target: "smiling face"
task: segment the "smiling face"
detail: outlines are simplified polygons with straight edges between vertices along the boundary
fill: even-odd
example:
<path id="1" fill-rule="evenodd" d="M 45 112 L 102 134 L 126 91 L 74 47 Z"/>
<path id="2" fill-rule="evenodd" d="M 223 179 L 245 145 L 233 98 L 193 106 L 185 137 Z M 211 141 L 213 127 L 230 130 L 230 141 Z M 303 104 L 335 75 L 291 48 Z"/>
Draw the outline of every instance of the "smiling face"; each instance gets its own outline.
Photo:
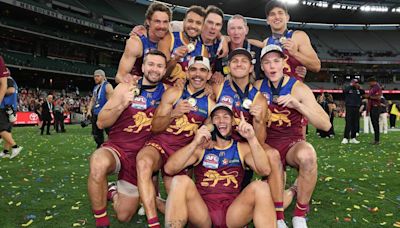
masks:
<path id="1" fill-rule="evenodd" d="M 223 24 L 223 18 L 219 15 L 215 13 L 209 13 L 205 19 L 205 21 L 202 32 L 202 37 L 203 35 L 205 39 L 211 40 L 215 40 L 220 32 L 222 28 Z"/>
<path id="2" fill-rule="evenodd" d="M 189 37 L 194 38 L 201 34 L 204 21 L 204 17 L 203 17 L 198 14 L 194 12 L 189 12 L 186 16 L 183 23 L 184 30 Z"/>
<path id="3" fill-rule="evenodd" d="M 243 54 L 237 54 L 236 56 L 235 54 L 229 62 L 229 65 L 231 76 L 235 78 L 241 78 L 248 77 L 253 70 L 253 66 L 250 59 L 245 55 Z"/>
<path id="4" fill-rule="evenodd" d="M 268 79 L 272 82 L 278 82 L 283 76 L 284 60 L 278 52 L 270 52 L 266 54 L 262 57 L 261 63 L 261 67 L 265 74 Z"/>
<path id="5" fill-rule="evenodd" d="M 221 135 L 225 137 L 231 135 L 232 129 L 233 117 L 231 113 L 224 109 L 217 109 L 213 114 L 212 118 L 212 122 L 217 128 Z"/>
<path id="6" fill-rule="evenodd" d="M 159 11 L 155 11 L 150 20 L 146 20 L 146 22 L 149 26 L 149 32 L 150 34 L 154 34 L 157 38 L 161 40 L 167 33 L 169 30 L 169 24 L 170 20 L 169 19 L 169 15 L 165 12 Z"/>
<path id="7" fill-rule="evenodd" d="M 274 7 L 273 9 L 269 11 L 268 15 L 266 15 L 267 24 L 270 25 L 272 32 L 281 33 L 285 31 L 287 27 L 287 24 L 290 18 L 286 11 L 283 9 L 278 7 Z"/>
<path id="8" fill-rule="evenodd" d="M 190 85 L 193 89 L 197 91 L 204 88 L 207 82 L 211 77 L 211 73 L 206 66 L 200 63 L 193 63 L 189 68 L 187 72 L 187 74 L 189 81 Z"/>
<path id="9" fill-rule="evenodd" d="M 142 66 L 143 75 L 145 84 L 157 84 L 162 78 L 166 71 L 166 62 L 165 58 L 159 55 L 148 54 L 145 58 L 143 63 Z"/>
<path id="10" fill-rule="evenodd" d="M 231 42 L 237 45 L 242 45 L 248 33 L 248 28 L 247 26 L 242 19 L 238 18 L 234 18 L 234 19 L 229 20 L 228 25 L 227 32 L 231 40 Z"/>

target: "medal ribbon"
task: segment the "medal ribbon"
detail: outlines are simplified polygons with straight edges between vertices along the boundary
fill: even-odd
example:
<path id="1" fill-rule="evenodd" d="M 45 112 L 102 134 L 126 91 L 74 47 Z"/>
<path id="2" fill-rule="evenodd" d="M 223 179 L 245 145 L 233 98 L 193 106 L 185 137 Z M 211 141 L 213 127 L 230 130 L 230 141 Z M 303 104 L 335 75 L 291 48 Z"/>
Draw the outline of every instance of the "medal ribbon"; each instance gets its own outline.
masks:
<path id="1" fill-rule="evenodd" d="M 284 77 L 282 77 L 279 82 L 278 86 L 276 89 L 275 87 L 271 81 L 268 82 L 270 82 L 271 92 L 273 96 L 271 97 L 274 98 L 275 96 L 279 96 L 280 94 L 280 93 L 284 79 Z"/>
<path id="2" fill-rule="evenodd" d="M 243 104 L 243 100 L 246 98 L 248 98 L 249 91 L 250 85 L 250 83 L 249 83 L 246 85 L 244 93 L 242 91 L 238 85 L 232 80 L 232 83 L 235 88 L 236 91 L 239 96 L 241 103 L 242 104 Z"/>
<path id="3" fill-rule="evenodd" d="M 189 83 L 189 82 L 188 80 L 185 84 L 184 91 L 188 91 L 187 92 L 189 95 L 189 97 L 186 96 L 186 94 L 184 94 L 183 99 L 192 98 L 198 98 L 198 96 L 202 94 L 203 92 L 204 94 L 205 88 L 202 89 L 192 94 L 191 95 L 187 87 Z"/>
<path id="4" fill-rule="evenodd" d="M 158 84 L 154 85 L 143 85 L 143 81 L 141 78 L 138 83 L 138 87 L 140 91 L 139 95 L 141 95 L 143 90 L 145 91 L 156 88 Z"/>

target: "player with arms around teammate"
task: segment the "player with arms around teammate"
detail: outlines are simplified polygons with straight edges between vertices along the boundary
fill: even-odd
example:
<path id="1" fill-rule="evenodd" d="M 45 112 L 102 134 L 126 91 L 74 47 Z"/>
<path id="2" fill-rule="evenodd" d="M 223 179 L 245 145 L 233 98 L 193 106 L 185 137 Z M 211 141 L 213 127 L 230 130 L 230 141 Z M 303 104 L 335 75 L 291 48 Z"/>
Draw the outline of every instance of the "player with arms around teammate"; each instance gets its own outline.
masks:
<path id="1" fill-rule="evenodd" d="M 166 59 L 163 53 L 156 50 L 152 50 L 145 56 L 142 68 L 144 74 L 143 79 L 138 82 L 136 86 L 126 83 L 120 83 L 116 88 L 112 96 L 100 113 L 97 123 L 100 128 L 111 127 L 109 138 L 102 146 L 93 153 L 90 159 L 90 171 L 88 181 L 88 188 L 89 196 L 97 227 L 108 227 L 110 223 L 108 218 L 106 209 L 107 205 L 107 199 L 112 201 L 118 220 L 128 222 L 136 212 L 139 204 L 139 194 L 137 189 L 136 158 L 137 154 L 151 135 L 150 127 L 153 114 L 158 104 L 165 89 L 165 85 L 160 82 L 166 70 Z M 107 176 L 113 173 L 118 173 L 118 179 L 116 188 L 114 187 L 107 191 Z"/>

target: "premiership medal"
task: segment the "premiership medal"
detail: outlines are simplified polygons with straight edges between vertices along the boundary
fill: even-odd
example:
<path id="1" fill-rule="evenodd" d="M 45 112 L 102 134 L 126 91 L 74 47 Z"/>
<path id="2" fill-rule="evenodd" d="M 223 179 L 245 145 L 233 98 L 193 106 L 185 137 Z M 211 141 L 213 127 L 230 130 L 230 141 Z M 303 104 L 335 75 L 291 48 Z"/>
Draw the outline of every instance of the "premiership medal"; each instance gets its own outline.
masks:
<path id="1" fill-rule="evenodd" d="M 140 89 L 136 87 L 136 88 L 133 89 L 132 92 L 135 97 L 139 95 L 140 95 Z"/>
<path id="2" fill-rule="evenodd" d="M 283 38 L 282 36 L 279 40 L 280 43 L 282 43 L 287 40 L 287 38 L 283 36 Z"/>
<path id="3" fill-rule="evenodd" d="M 188 99 L 188 103 L 193 107 L 197 104 L 197 100 L 194 98 L 192 97 Z"/>
<path id="4" fill-rule="evenodd" d="M 189 53 L 193 52 L 195 49 L 195 44 L 194 43 L 190 43 L 187 45 L 188 53 Z"/>
<path id="5" fill-rule="evenodd" d="M 245 109 L 250 109 L 250 107 L 252 103 L 252 101 L 250 99 L 246 98 L 243 100 L 242 107 Z"/>
<path id="6" fill-rule="evenodd" d="M 273 101 L 272 99 L 273 103 L 277 104 L 278 103 L 277 100 L 279 97 L 278 95 L 274 95 L 273 97 Z"/>
<path id="7" fill-rule="evenodd" d="M 207 124 L 206 126 L 209 132 L 213 132 L 215 128 L 213 124 Z"/>

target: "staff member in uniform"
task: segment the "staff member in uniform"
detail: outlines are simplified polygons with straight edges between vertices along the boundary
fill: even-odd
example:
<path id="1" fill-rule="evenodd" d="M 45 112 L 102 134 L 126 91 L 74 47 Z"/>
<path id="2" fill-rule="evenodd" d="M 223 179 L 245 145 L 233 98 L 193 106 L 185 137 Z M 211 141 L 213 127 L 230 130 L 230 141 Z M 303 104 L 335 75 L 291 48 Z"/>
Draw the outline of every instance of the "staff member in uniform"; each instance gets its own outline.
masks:
<path id="1" fill-rule="evenodd" d="M 113 88 L 111 84 L 107 82 L 104 70 L 99 69 L 94 72 L 94 80 L 96 85 L 93 90 L 93 95 L 90 102 L 88 107 L 87 118 L 91 117 L 92 127 L 92 134 L 97 145 L 98 149 L 104 141 L 104 136 L 103 129 L 99 129 L 96 123 L 97 121 L 98 115 L 101 110 L 107 101 L 111 97 L 113 90 Z M 105 129 L 105 130 L 108 135 L 108 129 Z"/>
<path id="2" fill-rule="evenodd" d="M 371 143 L 374 145 L 378 145 L 379 143 L 380 134 L 379 129 L 379 117 L 381 109 L 380 106 L 380 101 L 382 94 L 382 90 L 376 79 L 374 77 L 370 77 L 367 81 L 368 81 L 370 87 L 369 94 L 365 96 L 368 100 L 368 107 L 367 112 L 369 112 L 374 131 L 374 142 Z"/>

